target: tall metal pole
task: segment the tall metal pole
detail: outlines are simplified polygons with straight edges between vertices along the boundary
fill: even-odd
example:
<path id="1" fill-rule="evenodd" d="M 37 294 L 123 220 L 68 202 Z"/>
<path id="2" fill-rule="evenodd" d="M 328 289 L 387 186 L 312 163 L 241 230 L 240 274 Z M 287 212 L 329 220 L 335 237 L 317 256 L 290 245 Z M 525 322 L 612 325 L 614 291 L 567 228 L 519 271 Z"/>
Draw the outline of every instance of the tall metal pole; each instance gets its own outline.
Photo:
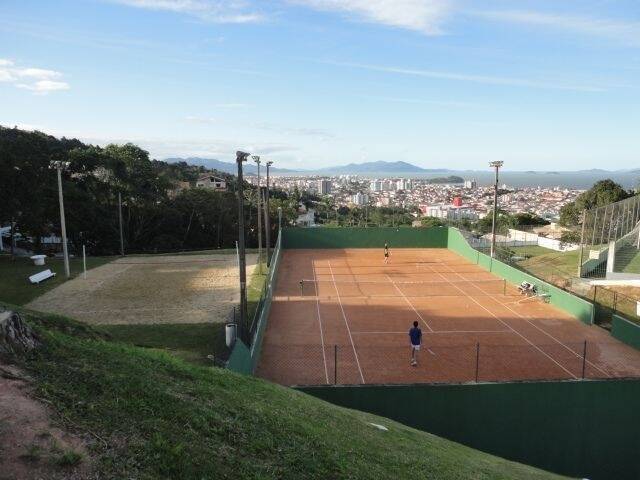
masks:
<path id="1" fill-rule="evenodd" d="M 271 265 L 270 264 L 270 232 L 271 228 L 270 226 L 269 193 L 269 176 L 270 166 L 274 163 L 271 161 L 266 161 L 266 191 L 265 214 L 266 254 L 266 258 L 267 266 Z"/>
<path id="2" fill-rule="evenodd" d="M 282 208 L 280 207 L 278 207 L 278 225 L 279 233 L 281 233 L 282 225 Z"/>
<path id="3" fill-rule="evenodd" d="M 237 150 L 236 155 L 238 182 L 238 188 L 237 192 L 238 198 L 238 225 L 239 230 L 238 243 L 240 298 L 240 324 L 241 332 L 244 336 L 247 323 L 246 270 L 245 242 L 244 233 L 244 208 L 243 185 L 243 168 L 242 163 L 247 160 L 248 154 Z"/>
<path id="4" fill-rule="evenodd" d="M 124 251 L 123 228 L 122 209 L 122 205 L 121 192 L 118 192 L 118 204 L 119 220 L 119 224 L 120 246 L 120 251 L 121 257 L 125 255 Z"/>
<path id="5" fill-rule="evenodd" d="M 495 161 L 490 163 L 491 167 L 495 168 L 494 200 L 493 216 L 492 223 L 492 235 L 490 257 L 495 258 L 496 234 L 497 210 L 498 198 L 499 168 L 503 166 L 504 162 L 500 161 Z"/>
<path id="6" fill-rule="evenodd" d="M 62 239 L 64 262 L 65 274 L 67 278 L 70 278 L 70 272 L 68 250 L 67 243 L 66 226 L 65 217 L 63 196 L 62 185 L 62 175 L 61 175 L 63 164 L 62 166 L 62 162 L 57 162 L 56 165 L 58 186 L 59 200 L 60 216 Z"/>
<path id="7" fill-rule="evenodd" d="M 258 195 L 257 204 L 258 214 L 257 218 L 258 230 L 258 265 L 259 273 L 262 274 L 262 238 L 261 199 L 262 193 L 261 193 L 260 170 L 260 156 L 251 156 L 257 165 Z"/>
<path id="8" fill-rule="evenodd" d="M 587 214 L 586 208 L 582 213 L 582 223 L 581 234 L 580 247 L 578 263 L 578 268 L 577 272 L 578 278 L 582 278 L 582 268 L 584 256 L 584 243 L 585 229 Z M 596 212 L 597 214 L 597 209 Z"/>

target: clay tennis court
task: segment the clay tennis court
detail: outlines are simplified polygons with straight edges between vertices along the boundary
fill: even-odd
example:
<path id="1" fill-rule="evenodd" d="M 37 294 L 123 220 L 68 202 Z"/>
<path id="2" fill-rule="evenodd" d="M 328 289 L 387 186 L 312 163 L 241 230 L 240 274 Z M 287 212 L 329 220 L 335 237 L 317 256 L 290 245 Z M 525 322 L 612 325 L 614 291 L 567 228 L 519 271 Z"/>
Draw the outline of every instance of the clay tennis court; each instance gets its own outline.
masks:
<path id="1" fill-rule="evenodd" d="M 515 287 L 447 249 L 427 249 L 392 249 L 389 263 L 385 265 L 381 249 L 284 250 L 257 371 L 258 376 L 285 385 L 451 383 L 482 381 L 556 380 L 563 379 L 640 377 L 640 353 L 613 338 L 602 328 L 586 325 L 540 298 L 524 298 Z M 414 321 L 418 321 L 424 334 L 418 367 L 411 367 L 408 331 Z"/>

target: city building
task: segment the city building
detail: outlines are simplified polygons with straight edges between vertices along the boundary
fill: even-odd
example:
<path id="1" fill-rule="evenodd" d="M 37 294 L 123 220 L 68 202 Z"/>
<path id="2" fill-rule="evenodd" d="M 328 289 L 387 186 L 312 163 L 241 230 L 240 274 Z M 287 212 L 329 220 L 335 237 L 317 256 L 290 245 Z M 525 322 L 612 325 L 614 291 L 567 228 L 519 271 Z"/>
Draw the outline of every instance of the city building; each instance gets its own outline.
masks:
<path id="1" fill-rule="evenodd" d="M 318 185 L 317 190 L 320 195 L 327 195 L 331 193 L 332 189 L 332 184 L 331 180 L 324 180 L 324 179 L 318 181 Z"/>
<path id="2" fill-rule="evenodd" d="M 402 191 L 411 190 L 412 188 L 412 181 L 409 179 L 398 179 L 396 183 L 396 190 L 404 190 Z"/>
<path id="3" fill-rule="evenodd" d="M 351 202 L 356 205 L 359 206 L 367 205 L 369 202 L 369 195 L 359 192 L 356 194 L 351 196 Z"/>
<path id="4" fill-rule="evenodd" d="M 196 187 L 208 188 L 217 191 L 227 191 L 226 181 L 224 179 L 210 175 L 204 175 L 199 177 L 196 183 Z"/>
<path id="5" fill-rule="evenodd" d="M 464 188 L 467 189 L 476 189 L 477 187 L 477 183 L 475 179 L 471 179 L 473 180 L 465 180 L 464 184 Z"/>

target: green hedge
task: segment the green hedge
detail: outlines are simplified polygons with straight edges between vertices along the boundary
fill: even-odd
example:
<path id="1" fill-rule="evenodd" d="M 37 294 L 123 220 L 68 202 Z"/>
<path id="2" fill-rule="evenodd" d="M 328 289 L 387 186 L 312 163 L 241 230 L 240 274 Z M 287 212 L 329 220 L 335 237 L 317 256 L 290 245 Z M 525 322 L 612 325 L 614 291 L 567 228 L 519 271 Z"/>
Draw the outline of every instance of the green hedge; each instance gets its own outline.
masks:
<path id="1" fill-rule="evenodd" d="M 507 383 L 501 384 L 455 385 L 368 386 L 308 387 L 299 390 L 335 404 L 384 416 L 421 430 L 450 439 L 492 454 L 566 475 L 595 480 L 637 480 L 640 476 L 640 463 L 637 459 L 637 449 L 640 444 L 640 411 L 637 407 L 637 401 L 640 396 L 640 381 L 573 381 L 567 382 Z"/>

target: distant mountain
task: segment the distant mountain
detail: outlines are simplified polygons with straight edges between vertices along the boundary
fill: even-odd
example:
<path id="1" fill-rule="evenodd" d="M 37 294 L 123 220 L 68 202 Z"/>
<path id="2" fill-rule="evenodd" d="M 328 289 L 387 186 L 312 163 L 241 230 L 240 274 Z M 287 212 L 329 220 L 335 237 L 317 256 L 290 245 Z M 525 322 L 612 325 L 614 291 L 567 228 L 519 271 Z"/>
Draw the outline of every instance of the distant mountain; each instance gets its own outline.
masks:
<path id="1" fill-rule="evenodd" d="M 353 174 L 376 173 L 433 173 L 446 172 L 449 170 L 443 169 L 426 169 L 401 161 L 392 162 L 376 161 L 357 164 L 353 163 L 342 166 L 329 167 L 318 170 L 318 172 L 340 174 Z"/>
<path id="2" fill-rule="evenodd" d="M 167 158 L 163 161 L 170 163 L 185 162 L 191 165 L 200 165 L 209 169 L 213 169 L 230 174 L 237 174 L 237 165 L 234 163 L 221 161 L 216 159 L 212 159 L 197 157 L 190 157 L 184 158 L 176 157 L 174 158 Z M 252 162 L 248 162 L 244 164 L 243 172 L 249 175 L 257 175 L 257 166 Z M 270 172 L 282 174 L 283 173 L 293 173 L 297 171 L 293 170 L 270 167 Z M 266 169 L 263 163 L 261 166 L 261 174 L 266 174 Z"/>
<path id="3" fill-rule="evenodd" d="M 302 169 L 298 170 L 278 168 L 271 168 L 271 172 L 275 174 L 297 173 L 306 174 L 355 174 L 378 173 L 445 173 L 451 171 L 447 169 L 426 169 L 401 161 L 391 162 L 378 161 L 357 164 L 351 163 L 347 165 L 305 170 Z M 170 163 L 185 162 L 192 165 L 201 165 L 209 169 L 213 169 L 232 174 L 237 173 L 237 167 L 235 163 L 221 161 L 216 159 L 212 159 L 197 157 L 190 157 L 184 158 L 176 157 L 163 160 Z M 244 172 L 250 175 L 257 174 L 257 168 L 255 164 L 251 163 L 247 163 L 244 168 Z M 265 171 L 263 166 L 261 172 Z"/>

